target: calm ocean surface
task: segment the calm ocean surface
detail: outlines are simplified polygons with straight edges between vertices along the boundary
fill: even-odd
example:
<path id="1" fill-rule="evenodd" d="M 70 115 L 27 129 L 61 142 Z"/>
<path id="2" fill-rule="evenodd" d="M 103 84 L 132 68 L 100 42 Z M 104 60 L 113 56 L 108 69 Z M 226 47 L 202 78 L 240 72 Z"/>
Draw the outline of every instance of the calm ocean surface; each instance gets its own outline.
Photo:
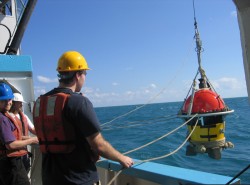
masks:
<path id="1" fill-rule="evenodd" d="M 102 126 L 104 137 L 116 148 L 123 153 L 141 146 L 166 134 L 182 124 L 184 122 L 179 118 L 174 117 L 177 113 L 182 105 L 182 102 L 172 102 L 170 103 L 160 103 L 147 105 L 121 118 L 114 120 L 114 119 L 121 116 L 139 107 L 139 105 L 109 107 L 95 108 L 101 123 L 106 125 Z M 222 151 L 222 159 L 216 160 L 209 158 L 207 154 L 199 154 L 196 156 L 185 156 L 186 145 L 183 147 L 176 153 L 166 158 L 154 161 L 153 162 L 191 169 L 224 175 L 233 177 L 250 164 L 250 104 L 247 97 L 242 97 L 240 98 L 233 98 L 223 99 L 229 108 L 234 110 L 235 112 L 226 117 L 226 131 L 225 135 L 227 141 L 231 141 L 235 147 L 228 149 Z M 162 156 L 171 152 L 178 148 L 185 140 L 187 131 L 185 126 L 161 140 L 138 151 L 128 154 L 130 157 L 141 160 Z M 242 184 L 250 184 L 250 168 L 244 174 L 239 177 Z"/>

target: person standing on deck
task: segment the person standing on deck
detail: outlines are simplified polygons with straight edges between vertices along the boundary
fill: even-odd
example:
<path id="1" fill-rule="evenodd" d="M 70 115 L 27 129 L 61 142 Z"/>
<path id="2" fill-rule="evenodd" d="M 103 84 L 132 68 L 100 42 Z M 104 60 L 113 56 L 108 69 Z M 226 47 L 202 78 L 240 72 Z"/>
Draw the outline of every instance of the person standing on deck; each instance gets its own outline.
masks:
<path id="1" fill-rule="evenodd" d="M 42 177 L 43 185 L 51 185 L 58 184 L 67 185 L 96 185 L 100 183 L 95 162 L 99 159 L 99 155 L 105 158 L 119 162 L 125 168 L 131 167 L 134 163 L 131 158 L 123 155 L 111 146 L 111 144 L 104 139 L 100 131 L 99 122 L 91 102 L 79 92 L 84 84 L 86 76 L 86 71 L 89 70 L 88 65 L 85 59 L 79 52 L 73 51 L 67 51 L 59 58 L 57 68 L 59 80 L 59 87 L 55 88 L 47 93 L 39 97 L 34 105 L 33 118 L 34 123 L 39 140 L 40 148 L 43 154 L 42 165 Z"/>
<path id="2" fill-rule="evenodd" d="M 26 103 L 23 98 L 23 96 L 19 93 L 13 93 L 14 97 L 12 101 L 12 105 L 9 113 L 19 124 L 21 128 L 22 126 L 22 136 L 28 138 L 30 137 L 28 132 L 30 132 L 35 135 L 36 135 L 35 129 L 33 124 L 30 120 L 28 116 L 23 112 L 23 103 Z M 29 173 L 31 165 L 30 162 L 30 157 L 33 155 L 28 151 L 27 147 L 26 149 L 28 153 L 25 155 L 21 157 L 27 173 Z"/>
<path id="3" fill-rule="evenodd" d="M 24 166 L 21 159 L 22 156 L 28 154 L 26 149 L 27 145 L 34 144 L 38 144 L 38 140 L 37 137 L 23 138 L 22 133 L 22 129 L 18 123 L 12 118 L 8 112 L 12 105 L 12 99 L 14 98 L 12 90 L 9 85 L 4 83 L 0 83 L 0 185 L 30 185 L 30 183 Z"/>

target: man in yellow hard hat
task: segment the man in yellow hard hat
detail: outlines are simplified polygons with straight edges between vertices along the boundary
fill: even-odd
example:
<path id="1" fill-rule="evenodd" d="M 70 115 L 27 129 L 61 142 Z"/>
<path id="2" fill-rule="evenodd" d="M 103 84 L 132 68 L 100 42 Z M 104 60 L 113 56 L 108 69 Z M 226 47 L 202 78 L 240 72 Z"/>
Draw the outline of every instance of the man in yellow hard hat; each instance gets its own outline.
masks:
<path id="1" fill-rule="evenodd" d="M 99 158 L 99 156 L 119 162 L 123 167 L 127 168 L 133 166 L 133 160 L 129 157 L 123 155 L 115 149 L 105 140 L 100 132 L 99 122 L 91 102 L 85 97 L 79 93 L 85 81 L 86 76 L 86 72 L 89 68 L 85 58 L 79 53 L 75 51 L 67 51 L 59 59 L 57 68 L 59 80 L 59 87 L 55 88 L 44 95 L 39 97 L 35 104 L 33 114 L 33 118 L 41 150 L 43 154 L 42 171 L 42 179 L 44 185 L 65 184 L 74 184 L 89 185 L 100 184 L 100 183 L 95 163 Z"/>

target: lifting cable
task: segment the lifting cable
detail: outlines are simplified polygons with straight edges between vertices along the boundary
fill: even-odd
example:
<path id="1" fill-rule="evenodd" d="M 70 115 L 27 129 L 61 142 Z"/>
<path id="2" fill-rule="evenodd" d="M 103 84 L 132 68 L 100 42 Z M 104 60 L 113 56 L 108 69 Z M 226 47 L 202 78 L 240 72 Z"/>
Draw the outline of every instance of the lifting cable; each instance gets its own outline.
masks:
<path id="1" fill-rule="evenodd" d="M 184 146 L 191 136 L 195 129 L 198 123 L 199 119 L 199 116 L 192 130 L 189 134 L 187 138 L 184 141 L 178 148 L 171 152 L 167 154 L 162 156 L 149 159 L 145 160 L 142 160 L 135 163 L 134 165 L 139 165 L 145 162 L 147 162 L 160 159 L 167 157 L 171 155 L 172 155 L 178 151 Z M 116 178 L 120 175 L 123 170 L 125 170 L 123 167 L 121 170 L 117 172 L 117 173 L 110 181 L 107 185 L 111 185 Z M 197 114 L 193 116 L 190 120 L 194 118 L 194 116 L 195 118 Z"/>

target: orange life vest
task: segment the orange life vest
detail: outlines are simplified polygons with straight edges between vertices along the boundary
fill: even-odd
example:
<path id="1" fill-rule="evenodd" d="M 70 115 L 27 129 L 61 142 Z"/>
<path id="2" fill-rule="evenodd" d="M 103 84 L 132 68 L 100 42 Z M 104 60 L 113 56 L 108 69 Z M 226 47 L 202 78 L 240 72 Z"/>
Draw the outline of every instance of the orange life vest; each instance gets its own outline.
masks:
<path id="1" fill-rule="evenodd" d="M 13 117 L 20 126 L 22 129 L 22 135 L 24 136 L 28 136 L 28 134 L 29 128 L 27 119 L 25 115 L 20 111 L 19 114 L 20 118 L 19 118 L 13 114 L 14 117 Z"/>
<path id="2" fill-rule="evenodd" d="M 13 157 L 17 157 L 22 156 L 27 154 L 27 150 L 25 149 L 19 149 L 9 150 L 5 147 L 3 143 L 0 142 L 0 155 L 2 156 Z M 18 124 L 18 123 L 10 114 L 6 112 L 7 113 L 4 113 L 5 116 L 10 119 L 10 121 L 14 124 L 16 128 L 13 132 L 14 137 L 15 135 L 16 140 L 22 140 L 22 126 Z"/>
<path id="3" fill-rule="evenodd" d="M 72 151 L 75 147 L 75 142 L 76 138 L 74 129 L 71 123 L 67 122 L 63 117 L 62 113 L 64 107 L 67 102 L 67 98 L 71 95 L 63 93 L 59 93 L 49 96 L 41 96 L 36 100 L 33 111 L 33 118 L 34 124 L 39 141 L 40 148 L 41 152 L 46 153 L 68 153 Z"/>

